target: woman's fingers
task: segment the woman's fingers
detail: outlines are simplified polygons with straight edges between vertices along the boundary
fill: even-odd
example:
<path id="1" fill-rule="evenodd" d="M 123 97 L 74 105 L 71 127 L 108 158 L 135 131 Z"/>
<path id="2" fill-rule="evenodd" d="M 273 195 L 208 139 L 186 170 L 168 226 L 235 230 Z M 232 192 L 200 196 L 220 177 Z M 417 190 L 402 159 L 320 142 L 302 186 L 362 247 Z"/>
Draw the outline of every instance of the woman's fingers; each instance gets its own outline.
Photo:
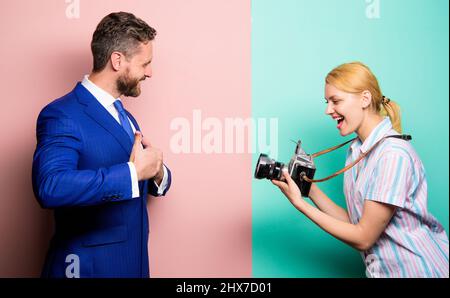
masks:
<path id="1" fill-rule="evenodd" d="M 272 183 L 277 186 L 280 187 L 284 184 L 286 184 L 278 180 L 271 180 Z"/>
<path id="2" fill-rule="evenodd" d="M 295 181 L 294 181 L 290 175 L 287 170 L 283 170 L 283 176 L 285 179 L 287 183 L 288 187 L 293 195 L 299 193 L 301 196 L 301 192 L 298 186 Z"/>
<path id="3" fill-rule="evenodd" d="M 281 189 L 279 190 L 285 191 L 289 188 L 287 184 L 284 182 L 277 180 L 271 180 L 273 184 L 279 187 Z"/>
<path id="4" fill-rule="evenodd" d="M 283 177 L 284 177 L 288 185 L 291 186 L 294 182 L 291 177 L 287 170 L 285 169 L 281 172 L 283 173 Z"/>

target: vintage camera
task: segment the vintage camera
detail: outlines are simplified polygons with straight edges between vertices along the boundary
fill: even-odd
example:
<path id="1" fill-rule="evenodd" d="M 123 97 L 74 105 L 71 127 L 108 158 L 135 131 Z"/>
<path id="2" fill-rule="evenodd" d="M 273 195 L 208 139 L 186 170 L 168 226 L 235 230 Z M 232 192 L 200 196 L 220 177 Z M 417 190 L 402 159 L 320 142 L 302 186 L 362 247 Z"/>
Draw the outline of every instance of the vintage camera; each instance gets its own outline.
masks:
<path id="1" fill-rule="evenodd" d="M 292 157 L 287 167 L 287 169 L 289 174 L 298 186 L 303 196 L 308 197 L 311 186 L 311 183 L 304 180 L 305 176 L 312 180 L 316 170 L 312 156 L 305 153 L 301 146 L 301 141 L 299 140 L 296 146 L 295 153 Z M 256 167 L 254 175 L 256 179 L 283 180 L 282 175 L 282 170 L 287 166 L 285 164 L 270 158 L 265 154 L 260 154 Z"/>

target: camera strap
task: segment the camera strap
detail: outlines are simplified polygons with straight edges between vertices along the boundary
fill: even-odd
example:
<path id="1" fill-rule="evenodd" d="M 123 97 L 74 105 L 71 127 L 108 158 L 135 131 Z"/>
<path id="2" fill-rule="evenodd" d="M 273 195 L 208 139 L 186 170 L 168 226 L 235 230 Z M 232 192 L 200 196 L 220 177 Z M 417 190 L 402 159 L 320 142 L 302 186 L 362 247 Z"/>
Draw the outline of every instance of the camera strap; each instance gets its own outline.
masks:
<path id="1" fill-rule="evenodd" d="M 363 153 L 354 161 L 346 166 L 342 169 L 327 177 L 320 179 L 312 179 L 308 178 L 305 173 L 301 178 L 306 181 L 313 183 L 326 181 L 339 175 L 350 169 L 367 156 L 369 155 L 369 153 L 383 141 L 388 138 L 396 138 L 408 141 L 413 138 L 409 135 L 390 135 L 382 138 L 373 145 L 370 149 Z M 311 155 L 314 158 L 319 156 L 330 152 L 340 148 L 349 143 L 357 139 L 357 137 L 338 145 L 315 153 Z"/>

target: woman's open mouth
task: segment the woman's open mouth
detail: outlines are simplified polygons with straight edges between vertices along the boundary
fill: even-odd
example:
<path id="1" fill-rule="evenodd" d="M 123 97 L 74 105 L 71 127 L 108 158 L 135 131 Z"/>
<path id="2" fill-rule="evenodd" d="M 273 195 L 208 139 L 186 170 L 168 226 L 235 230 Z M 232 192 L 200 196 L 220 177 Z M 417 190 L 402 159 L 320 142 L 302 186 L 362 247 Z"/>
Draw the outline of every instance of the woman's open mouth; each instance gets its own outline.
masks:
<path id="1" fill-rule="evenodd" d="M 340 129 L 341 129 L 342 125 L 343 125 L 344 117 L 340 116 L 342 117 L 338 117 L 334 119 L 337 121 L 337 128 Z"/>

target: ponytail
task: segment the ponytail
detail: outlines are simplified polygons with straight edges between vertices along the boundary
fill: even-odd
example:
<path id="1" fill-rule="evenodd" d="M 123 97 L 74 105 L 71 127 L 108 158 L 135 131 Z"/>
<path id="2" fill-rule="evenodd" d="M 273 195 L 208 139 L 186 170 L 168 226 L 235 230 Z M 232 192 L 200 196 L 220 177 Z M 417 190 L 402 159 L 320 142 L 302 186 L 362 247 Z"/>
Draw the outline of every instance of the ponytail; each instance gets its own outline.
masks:
<path id="1" fill-rule="evenodd" d="M 384 96 L 382 96 L 380 114 L 384 116 L 388 116 L 389 117 L 392 124 L 394 130 L 401 134 L 402 133 L 401 120 L 400 108 L 398 104 L 395 102 Z"/>

